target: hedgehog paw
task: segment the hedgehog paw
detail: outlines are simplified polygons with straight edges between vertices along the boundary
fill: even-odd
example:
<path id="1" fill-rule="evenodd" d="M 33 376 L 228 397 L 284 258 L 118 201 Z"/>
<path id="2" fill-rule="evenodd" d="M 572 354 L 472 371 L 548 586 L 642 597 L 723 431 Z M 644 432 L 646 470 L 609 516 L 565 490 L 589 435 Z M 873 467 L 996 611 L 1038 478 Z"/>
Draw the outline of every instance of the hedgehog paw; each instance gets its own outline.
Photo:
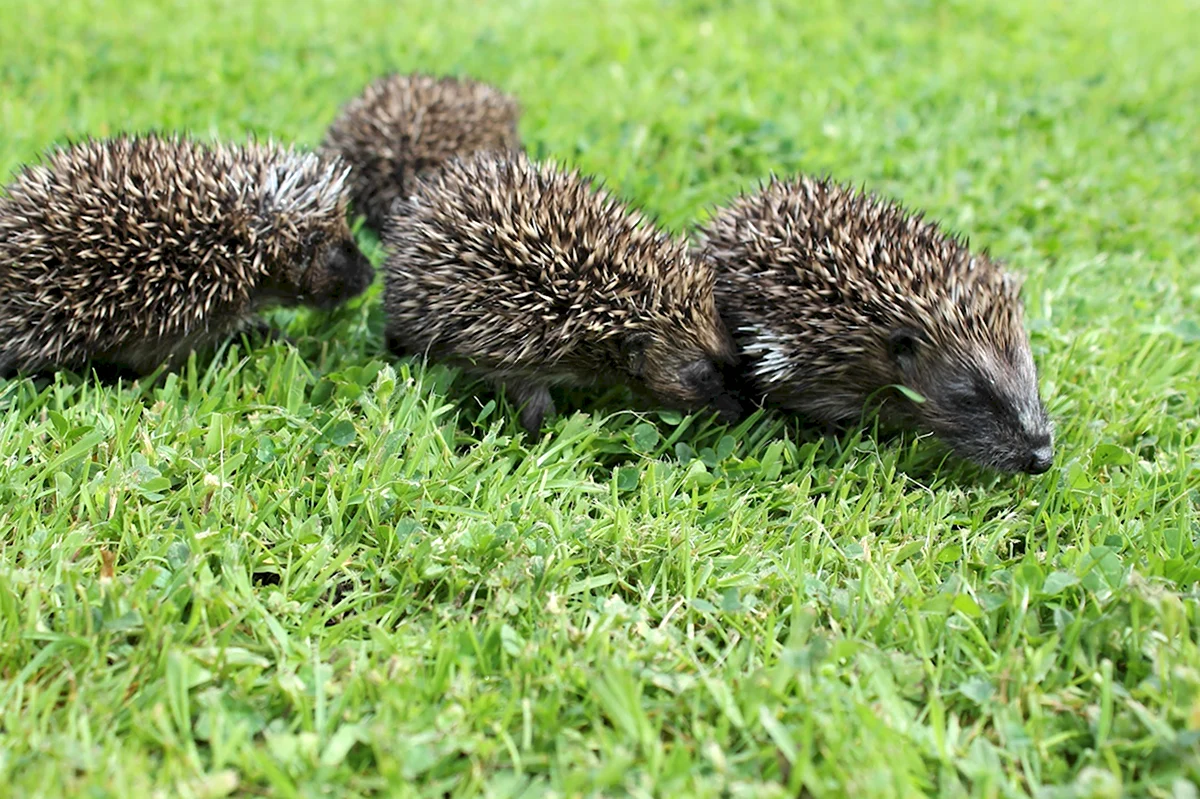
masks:
<path id="1" fill-rule="evenodd" d="M 548 415 L 553 415 L 555 411 L 554 404 L 547 387 L 541 384 L 526 382 L 506 382 L 505 390 L 511 402 L 520 408 L 520 422 L 529 438 L 538 439 L 544 419 Z"/>
<path id="2" fill-rule="evenodd" d="M 411 354 L 406 346 L 400 336 L 391 331 L 385 332 L 385 349 L 397 358 L 405 357 Z"/>

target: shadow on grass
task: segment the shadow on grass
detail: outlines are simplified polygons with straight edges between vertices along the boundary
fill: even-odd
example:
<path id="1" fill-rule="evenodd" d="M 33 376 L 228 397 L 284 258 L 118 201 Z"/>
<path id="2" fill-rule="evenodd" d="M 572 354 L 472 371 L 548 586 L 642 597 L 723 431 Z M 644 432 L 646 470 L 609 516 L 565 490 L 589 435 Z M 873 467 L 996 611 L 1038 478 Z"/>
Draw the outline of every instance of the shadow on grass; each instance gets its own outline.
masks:
<path id="1" fill-rule="evenodd" d="M 385 354 L 384 359 L 394 363 L 404 361 L 426 369 L 447 369 L 447 396 L 457 404 L 459 424 L 455 449 L 463 454 L 480 441 L 479 437 L 494 433 L 509 438 L 512 446 L 532 454 L 553 445 L 576 412 L 594 416 L 588 449 L 599 470 L 608 471 L 649 458 L 685 461 L 727 449 L 730 438 L 740 457 L 759 457 L 773 441 L 784 440 L 797 447 L 795 468 L 837 473 L 873 457 L 926 488 L 953 487 L 968 488 L 993 486 L 998 482 L 1017 479 L 958 458 L 932 435 L 884 425 L 876 414 L 869 414 L 861 425 L 836 429 L 784 412 L 755 408 L 737 424 L 724 424 L 712 413 L 687 414 L 666 409 L 624 386 L 601 387 L 551 388 L 557 414 L 548 418 L 536 442 L 529 439 L 518 424 L 518 410 L 497 386 L 451 367 L 422 363 L 420 358 L 397 359 Z"/>

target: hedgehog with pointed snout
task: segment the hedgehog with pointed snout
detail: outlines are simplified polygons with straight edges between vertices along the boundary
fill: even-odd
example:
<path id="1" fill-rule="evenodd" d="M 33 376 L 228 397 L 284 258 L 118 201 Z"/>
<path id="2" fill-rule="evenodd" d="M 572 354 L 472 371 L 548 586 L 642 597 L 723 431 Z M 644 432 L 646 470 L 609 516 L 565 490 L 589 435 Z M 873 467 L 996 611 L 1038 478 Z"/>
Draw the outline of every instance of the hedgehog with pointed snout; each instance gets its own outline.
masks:
<path id="1" fill-rule="evenodd" d="M 1039 393 L 1038 377 L 1025 328 L 1018 279 L 986 254 L 972 254 L 967 243 L 894 203 L 829 181 L 800 177 L 787 181 L 774 178 L 757 192 L 739 197 L 699 229 L 698 244 L 716 268 L 718 305 L 740 351 L 742 382 L 756 399 L 818 422 L 841 426 L 861 419 L 868 400 L 883 398 L 881 420 L 933 432 L 963 458 L 1005 472 L 1045 473 L 1053 463 L 1052 428 Z"/>
<path id="2" fill-rule="evenodd" d="M 202 350 L 253 324 L 255 313 L 266 306 L 300 304 L 327 309 L 364 292 L 374 272 L 352 239 L 348 223 L 344 165 L 330 159 L 269 144 L 211 145 L 176 136 L 145 134 L 84 141 L 50 151 L 41 163 L 24 167 L 0 195 L 0 375 L 80 368 L 89 364 L 104 372 L 147 374 L 162 365 L 177 366 L 192 350 Z"/>
<path id="3" fill-rule="evenodd" d="M 487 83 L 464 78 L 416 73 L 409 75 L 389 74 L 369 84 L 358 97 L 346 104 L 328 130 L 321 148 L 344 159 L 351 166 L 352 208 L 366 217 L 367 226 L 380 233 L 393 203 L 413 189 L 415 180 L 454 157 L 463 157 L 482 151 L 504 152 L 520 148 L 517 126 L 521 111 L 518 101 Z"/>
<path id="4" fill-rule="evenodd" d="M 531 437 L 538 433 L 546 413 L 554 412 L 549 386 L 622 383 L 669 407 L 690 412 L 712 407 L 729 420 L 740 411 L 723 386 L 721 371 L 734 357 L 733 344 L 716 311 L 712 269 L 689 254 L 686 242 L 670 236 L 579 173 L 532 163 L 521 153 L 499 156 L 485 153 L 451 163 L 419 184 L 414 195 L 397 203 L 382 238 L 390 254 L 384 268 L 388 347 L 398 354 L 423 355 L 455 364 L 503 385 L 514 404 L 522 407 L 520 421 Z"/>

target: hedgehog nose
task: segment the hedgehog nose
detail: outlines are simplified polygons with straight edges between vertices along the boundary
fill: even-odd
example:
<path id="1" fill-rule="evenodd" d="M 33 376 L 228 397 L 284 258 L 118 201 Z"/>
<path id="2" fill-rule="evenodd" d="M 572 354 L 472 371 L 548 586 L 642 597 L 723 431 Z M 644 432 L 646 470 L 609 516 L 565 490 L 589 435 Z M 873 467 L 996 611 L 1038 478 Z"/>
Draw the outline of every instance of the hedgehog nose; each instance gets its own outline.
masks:
<path id="1" fill-rule="evenodd" d="M 712 405 L 718 413 L 722 421 L 728 424 L 734 424 L 742 417 L 742 409 L 741 405 L 732 395 L 723 392 L 713 400 Z"/>
<path id="2" fill-rule="evenodd" d="M 352 299 L 363 293 L 373 282 L 374 270 L 370 262 L 364 254 L 353 244 L 346 244 L 334 258 L 331 268 L 342 276 L 342 291 L 343 299 Z"/>
<path id="3" fill-rule="evenodd" d="M 1027 463 L 1024 470 L 1031 474 L 1042 474 L 1049 470 L 1053 462 L 1053 452 L 1052 447 L 1048 445 L 1044 445 L 1033 450 Z"/>
<path id="4" fill-rule="evenodd" d="M 354 296 L 357 296 L 369 288 L 374 278 L 374 270 L 370 262 L 365 256 L 359 253 L 355 264 L 354 278 L 351 287 Z"/>

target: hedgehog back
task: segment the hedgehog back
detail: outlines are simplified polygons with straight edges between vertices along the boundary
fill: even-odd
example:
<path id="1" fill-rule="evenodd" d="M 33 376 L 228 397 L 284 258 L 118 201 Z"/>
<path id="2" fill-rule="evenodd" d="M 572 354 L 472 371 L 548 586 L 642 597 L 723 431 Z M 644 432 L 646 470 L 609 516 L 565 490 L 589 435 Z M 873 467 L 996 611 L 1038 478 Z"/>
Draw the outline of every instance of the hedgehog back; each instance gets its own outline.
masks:
<path id="1" fill-rule="evenodd" d="M 23 168 L 0 198 L 0 344 L 9 363 L 31 371 L 47 367 L 74 367 L 148 342 L 170 340 L 177 349 L 191 348 L 198 338 L 221 334 L 252 312 L 256 289 L 280 265 L 297 256 L 315 225 L 344 222 L 343 176 L 321 159 L 268 144 L 213 146 L 181 138 L 149 135 L 86 141 L 50 152 L 43 162 Z M 150 345 L 147 357 L 162 353 Z"/>
<path id="2" fill-rule="evenodd" d="M 521 111 L 518 101 L 489 84 L 464 78 L 418 74 L 405 75 L 389 74 L 369 84 L 359 96 L 348 102 L 328 129 L 322 148 L 341 157 L 352 165 L 353 207 L 366 215 L 370 226 L 380 231 L 395 200 L 411 191 L 415 178 L 455 157 L 482 151 L 506 151 L 520 148 L 517 126 Z"/>
<path id="3" fill-rule="evenodd" d="M 383 236 L 391 254 L 387 263 L 385 300 L 391 336 L 410 350 L 473 365 L 491 373 L 532 375 L 544 380 L 595 380 L 619 368 L 616 355 L 622 335 L 662 325 L 681 331 L 698 328 L 695 319 L 704 320 L 704 300 L 712 308 L 712 274 L 692 260 L 684 243 L 668 236 L 579 173 L 533 164 L 523 155 L 507 157 L 479 154 L 471 158 L 451 161 L 444 170 L 422 181 L 413 197 L 397 204 Z"/>
<path id="4" fill-rule="evenodd" d="M 787 181 L 774 178 L 758 192 L 742 196 L 714 216 L 700 231 L 700 243 L 718 269 L 717 300 L 735 338 L 749 357 L 748 370 L 761 391 L 791 398 L 789 405 L 843 407 L 846 414 L 860 412 L 862 395 L 896 378 L 888 364 L 886 345 L 888 332 L 900 328 L 920 329 L 941 351 L 969 361 L 979 349 L 1019 350 L 1027 347 L 1019 298 L 1019 281 L 985 256 L 971 253 L 965 240 L 946 234 L 937 225 L 893 203 L 830 181 L 803 176 Z"/>

